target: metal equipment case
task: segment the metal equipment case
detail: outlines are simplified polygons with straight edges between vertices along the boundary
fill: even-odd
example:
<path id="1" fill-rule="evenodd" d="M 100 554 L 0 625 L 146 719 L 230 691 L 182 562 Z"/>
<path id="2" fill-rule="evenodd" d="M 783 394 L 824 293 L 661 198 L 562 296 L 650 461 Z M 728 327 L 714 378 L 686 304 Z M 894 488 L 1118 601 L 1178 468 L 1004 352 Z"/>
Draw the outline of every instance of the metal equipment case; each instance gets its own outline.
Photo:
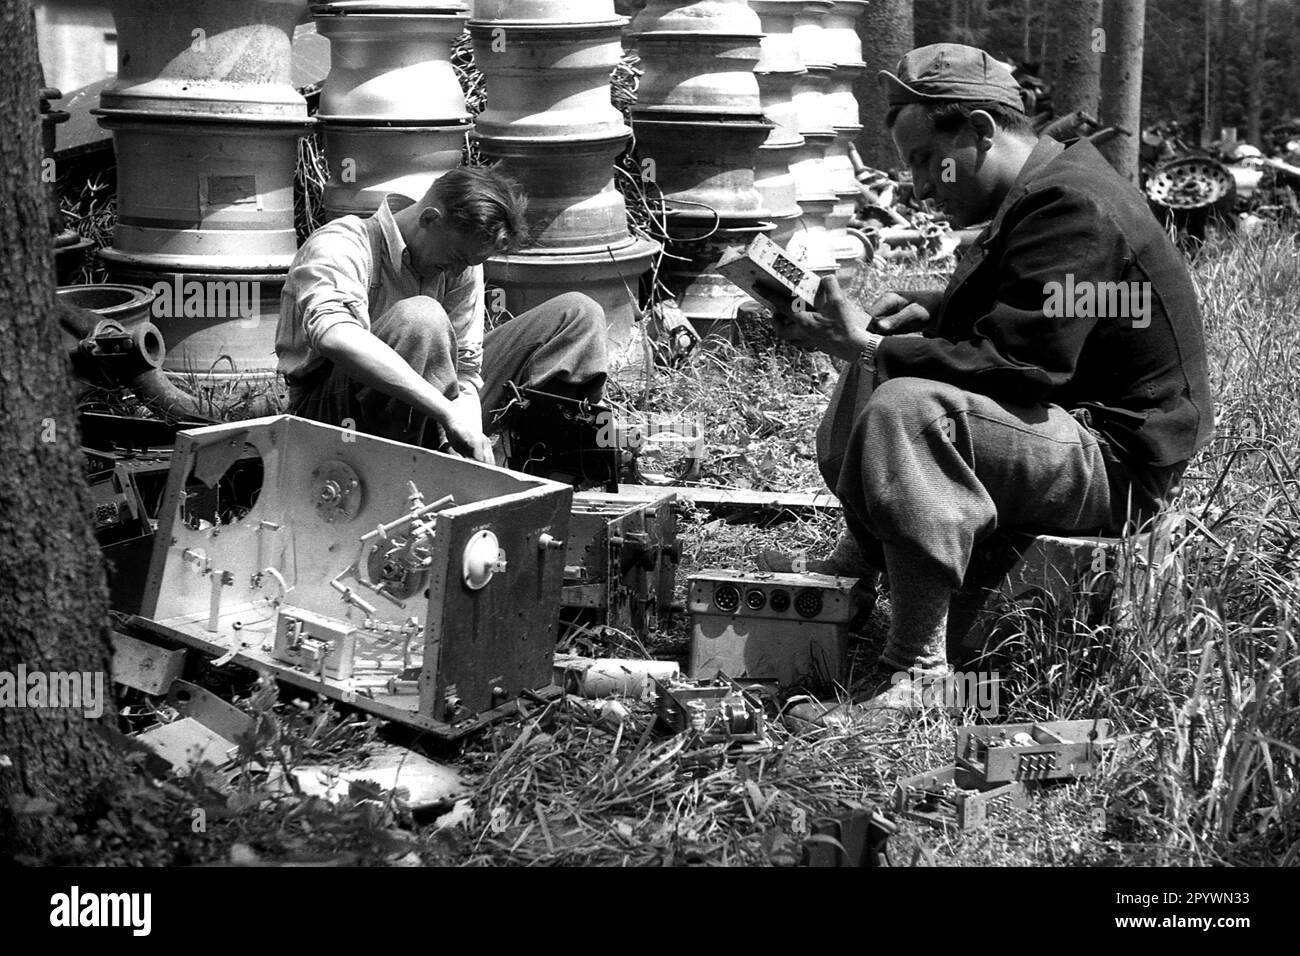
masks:
<path id="1" fill-rule="evenodd" d="M 521 692 L 550 686 L 572 492 L 566 485 L 290 416 L 282 416 L 184 431 L 178 436 L 143 602 L 144 627 L 183 643 L 270 673 L 278 678 L 449 738 L 461 735 L 511 704 Z M 261 490 L 232 486 L 229 475 L 261 471 Z"/>
<path id="2" fill-rule="evenodd" d="M 578 491 L 574 498 L 566 556 L 565 585 L 562 592 L 562 605 L 568 609 L 590 609 L 597 622 L 645 637 L 654 628 L 665 626 L 671 616 L 676 570 L 680 556 L 677 539 L 676 500 L 671 494 L 647 503 L 619 501 Z"/>
<path id="3" fill-rule="evenodd" d="M 735 678 L 774 678 L 785 687 L 807 678 L 827 685 L 839 679 L 847 649 L 847 628 L 854 612 L 851 591 L 857 579 L 809 573 L 744 572 L 710 569 L 691 576 L 689 586 L 689 607 L 692 622 L 689 673 L 696 678 L 709 678 L 720 672 Z"/>
<path id="4" fill-rule="evenodd" d="M 1116 743 L 1110 736 L 1110 722 L 1104 718 L 1096 719 L 1033 723 L 961 726 L 958 731 L 956 745 L 957 764 L 988 784 L 1015 781 L 1045 781 L 1069 779 L 1090 775 L 1095 771 L 1103 754 Z"/>

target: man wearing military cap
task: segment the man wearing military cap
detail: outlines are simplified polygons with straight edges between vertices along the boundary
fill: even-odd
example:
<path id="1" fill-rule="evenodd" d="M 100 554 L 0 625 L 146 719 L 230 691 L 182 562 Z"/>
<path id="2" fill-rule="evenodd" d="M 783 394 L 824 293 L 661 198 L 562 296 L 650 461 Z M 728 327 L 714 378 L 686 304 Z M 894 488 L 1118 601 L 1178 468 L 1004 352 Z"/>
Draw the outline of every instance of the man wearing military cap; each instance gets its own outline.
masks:
<path id="1" fill-rule="evenodd" d="M 988 222 L 941 293 L 884 293 L 864 311 L 845 299 L 833 277 L 823 280 L 815 312 L 793 310 L 776 318 L 783 337 L 848 361 L 817 436 L 821 474 L 844 505 L 847 533 L 822 571 L 866 575 L 872 565 L 888 572 L 893 617 L 872 700 L 883 706 L 911 708 L 919 695 L 891 671 L 940 676 L 948 669 L 947 629 L 950 599 L 972 571 L 972 551 L 998 530 L 1112 535 L 1160 510 L 1175 489 L 1187 462 L 1208 439 L 1213 427 L 1201 317 L 1186 265 L 1134 186 L 1118 175 L 1086 139 L 1067 145 L 1035 137 L 1010 70 L 983 50 L 956 44 L 936 44 L 908 52 L 895 71 L 878 74 L 890 106 L 885 118 L 918 200 L 931 199 L 958 228 Z"/>

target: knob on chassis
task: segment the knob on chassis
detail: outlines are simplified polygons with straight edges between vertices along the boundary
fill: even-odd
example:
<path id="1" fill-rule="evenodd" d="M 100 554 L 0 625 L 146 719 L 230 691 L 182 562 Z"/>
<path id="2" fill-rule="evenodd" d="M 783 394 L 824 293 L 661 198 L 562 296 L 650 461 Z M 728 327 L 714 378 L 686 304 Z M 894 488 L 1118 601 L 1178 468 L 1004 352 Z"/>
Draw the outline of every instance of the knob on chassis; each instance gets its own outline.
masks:
<path id="1" fill-rule="evenodd" d="M 323 520 L 330 523 L 351 521 L 361 508 L 363 491 L 360 478 L 354 469 L 346 463 L 338 460 L 323 461 L 313 472 L 311 477 L 316 510 Z"/>
<path id="2" fill-rule="evenodd" d="M 496 573 L 505 571 L 507 564 L 505 552 L 500 547 L 496 536 L 491 530 L 481 530 L 473 535 L 465 546 L 462 564 L 464 582 L 471 590 L 479 590 L 486 586 Z"/>

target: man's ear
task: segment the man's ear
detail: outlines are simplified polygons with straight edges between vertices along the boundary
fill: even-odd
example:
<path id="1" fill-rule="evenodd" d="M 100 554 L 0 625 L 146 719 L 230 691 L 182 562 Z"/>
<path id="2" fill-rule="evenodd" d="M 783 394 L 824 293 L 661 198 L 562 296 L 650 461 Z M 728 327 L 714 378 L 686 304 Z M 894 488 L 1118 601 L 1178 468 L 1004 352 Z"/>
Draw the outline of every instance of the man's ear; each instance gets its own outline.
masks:
<path id="1" fill-rule="evenodd" d="M 990 113 L 984 110 L 976 109 L 969 115 L 969 122 L 975 134 L 977 142 L 977 148 L 981 151 L 986 151 L 992 147 L 994 137 L 997 131 L 997 125 Z"/>
<path id="2" fill-rule="evenodd" d="M 419 220 L 420 227 L 427 228 L 440 224 L 445 217 L 445 212 L 438 204 L 434 203 L 425 207 L 420 211 Z"/>

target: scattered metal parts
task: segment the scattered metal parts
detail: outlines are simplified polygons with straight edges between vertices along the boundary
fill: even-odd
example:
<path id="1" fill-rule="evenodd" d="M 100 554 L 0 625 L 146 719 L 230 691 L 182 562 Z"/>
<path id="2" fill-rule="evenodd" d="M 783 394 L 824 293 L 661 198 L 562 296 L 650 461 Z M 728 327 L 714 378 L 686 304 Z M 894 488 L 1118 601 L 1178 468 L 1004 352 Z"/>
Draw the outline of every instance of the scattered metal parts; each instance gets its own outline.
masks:
<path id="1" fill-rule="evenodd" d="M 1158 204 L 1169 208 L 1186 210 L 1211 206 L 1228 196 L 1234 190 L 1234 179 L 1223 164 L 1205 156 L 1188 156 L 1165 163 L 1147 179 L 1145 187 L 1148 197 Z"/>
<path id="2" fill-rule="evenodd" d="M 364 766 L 341 770 L 335 766 L 313 765 L 296 766 L 291 771 L 303 793 L 322 797 L 332 802 L 368 790 L 380 795 L 395 791 L 402 793 L 403 801 L 412 809 L 431 807 L 466 797 L 469 792 L 467 783 L 456 768 L 439 763 L 403 747 L 388 745 L 367 754 Z"/>
<path id="3" fill-rule="evenodd" d="M 654 628 L 666 626 L 671 616 L 675 574 L 680 552 L 677 537 L 676 499 L 670 494 L 648 502 L 596 499 L 583 492 L 574 499 L 571 516 L 571 534 L 566 549 L 565 585 L 561 593 L 561 604 L 572 611 L 593 609 L 597 622 L 644 637 Z"/>
<path id="4" fill-rule="evenodd" d="M 233 773 L 232 765 L 238 753 L 237 741 L 251 730 L 253 718 L 208 690 L 182 680 L 174 680 L 168 693 L 167 704 L 179 715 L 178 719 L 152 727 L 134 737 L 168 763 L 173 773 L 183 773 L 195 766 L 210 764 L 223 771 L 222 776 L 228 780 Z"/>
<path id="5" fill-rule="evenodd" d="M 570 693 L 589 698 L 603 698 L 615 696 L 646 698 L 654 692 L 657 681 L 680 678 L 680 666 L 674 661 L 647 660 L 601 659 L 556 653 L 555 658 L 555 683 Z"/>
<path id="6" fill-rule="evenodd" d="M 111 674 L 113 682 L 122 684 L 150 695 L 164 695 L 183 671 L 185 657 L 184 649 L 170 650 L 113 630 L 111 637 L 113 648 Z"/>
<path id="7" fill-rule="evenodd" d="M 862 808 L 814 821 L 811 828 L 813 838 L 806 842 L 803 849 L 803 865 L 811 867 L 872 867 L 889 865 L 886 847 L 889 837 L 897 832 L 897 825 L 873 808 Z"/>
<path id="8" fill-rule="evenodd" d="M 949 828 L 964 831 L 987 825 L 991 814 L 1014 807 L 1023 807 L 1027 801 L 1025 785 L 1019 782 L 989 784 L 961 766 L 952 765 L 942 769 L 909 777 L 899 782 L 896 789 L 895 810 L 899 816 L 942 829 Z"/>
<path id="9" fill-rule="evenodd" d="M 322 675 L 338 680 L 348 680 L 353 676 L 357 629 L 347 622 L 317 614 L 300 608 L 282 607 L 277 615 L 273 654 L 275 658 L 313 675 Z"/>
<path id="10" fill-rule="evenodd" d="M 194 718 L 185 717 L 179 720 L 156 726 L 137 735 L 137 739 L 160 757 L 169 763 L 173 772 L 181 774 L 194 767 L 209 763 L 221 769 L 232 762 L 238 749 L 234 743 Z"/>
<path id="11" fill-rule="evenodd" d="M 235 742 L 253 728 L 253 720 L 251 716 L 207 689 L 183 680 L 174 680 L 168 692 L 167 703 L 183 716 L 195 719 L 223 737 Z"/>
<path id="12" fill-rule="evenodd" d="M 661 726 L 674 733 L 690 733 L 699 745 L 724 745 L 735 752 L 749 754 L 766 752 L 773 747 L 766 734 L 764 710 L 757 699 L 734 681 L 723 676 L 713 680 L 703 681 L 675 678 L 655 679 L 658 692 L 657 717 Z"/>
<path id="13" fill-rule="evenodd" d="M 962 726 L 957 731 L 956 756 L 958 764 L 986 783 L 1061 780 L 1090 775 L 1096 770 L 1102 756 L 1115 742 L 1110 736 L 1110 722 L 1104 719 L 1038 723 Z"/>
<path id="14" fill-rule="evenodd" d="M 91 514 L 92 528 L 101 546 L 150 533 L 145 506 L 130 471 L 114 467 L 90 477 L 88 481 L 91 493 L 93 510 Z"/>
<path id="15" fill-rule="evenodd" d="M 571 484 L 579 488 L 599 485 L 609 492 L 617 492 L 620 470 L 629 451 L 608 440 L 614 420 L 613 411 L 607 406 L 580 399 L 519 387 L 510 381 L 512 397 L 503 408 L 490 410 L 501 436 L 507 467 L 513 470 Z"/>
<path id="16" fill-rule="evenodd" d="M 342 595 L 342 600 L 369 615 L 375 615 L 377 611 L 376 607 L 356 595 L 352 589 L 336 578 L 330 581 L 330 586 Z"/>

